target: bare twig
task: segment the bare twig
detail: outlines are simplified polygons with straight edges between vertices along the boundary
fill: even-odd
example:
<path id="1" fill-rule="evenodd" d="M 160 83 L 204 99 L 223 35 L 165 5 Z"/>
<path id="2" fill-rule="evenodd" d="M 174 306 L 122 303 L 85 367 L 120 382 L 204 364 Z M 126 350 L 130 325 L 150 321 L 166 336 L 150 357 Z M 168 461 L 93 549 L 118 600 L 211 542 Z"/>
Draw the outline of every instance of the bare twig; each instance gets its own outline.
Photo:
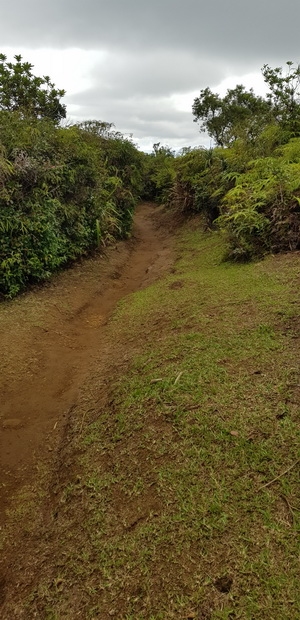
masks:
<path id="1" fill-rule="evenodd" d="M 195 404 L 197 405 L 187 406 L 185 410 L 187 412 L 199 409 L 201 408 L 201 405 L 199 404 Z"/>
<path id="2" fill-rule="evenodd" d="M 292 507 L 289 502 L 286 496 L 282 495 L 281 496 L 282 500 L 284 501 L 288 509 L 292 519 L 293 524 L 295 520 L 295 518 L 294 512 L 292 508 Z"/>
<path id="3" fill-rule="evenodd" d="M 181 371 L 176 378 L 174 382 L 174 385 L 176 385 L 181 377 L 184 371 Z"/>
<path id="4" fill-rule="evenodd" d="M 150 357 L 146 360 L 148 361 L 145 361 L 142 365 L 142 366 L 146 366 L 153 358 L 154 357 Z"/>
<path id="5" fill-rule="evenodd" d="M 79 434 L 81 436 L 83 429 L 84 422 L 87 414 L 87 411 L 85 410 L 82 416 L 80 425 Z"/>
<path id="6" fill-rule="evenodd" d="M 260 491 L 260 490 L 269 486 L 282 477 L 291 470 L 299 463 L 300 459 L 297 460 L 297 461 L 293 463 L 290 467 L 285 470 L 280 474 L 272 480 L 261 486 L 258 490 Z"/>

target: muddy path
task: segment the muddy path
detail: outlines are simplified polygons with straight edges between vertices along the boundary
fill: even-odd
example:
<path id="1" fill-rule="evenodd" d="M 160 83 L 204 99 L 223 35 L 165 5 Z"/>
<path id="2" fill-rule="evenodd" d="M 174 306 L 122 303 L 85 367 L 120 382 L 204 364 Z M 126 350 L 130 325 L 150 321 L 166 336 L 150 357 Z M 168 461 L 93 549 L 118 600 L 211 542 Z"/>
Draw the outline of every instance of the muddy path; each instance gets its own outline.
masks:
<path id="1" fill-rule="evenodd" d="M 93 359 L 104 348 L 114 353 L 114 343 L 106 342 L 106 325 L 118 302 L 127 295 L 149 285 L 172 265 L 172 237 L 168 230 L 168 224 L 161 226 L 161 213 L 157 206 L 145 202 L 137 208 L 132 238 L 108 249 L 105 254 L 84 261 L 53 279 L 49 285 L 26 294 L 12 302 L 2 304 L 0 308 L 1 373 L 0 388 L 0 523 L 4 524 L 12 495 L 33 477 L 40 457 L 55 460 L 55 450 L 61 439 L 70 409 L 76 402 L 80 391 L 93 365 Z"/>

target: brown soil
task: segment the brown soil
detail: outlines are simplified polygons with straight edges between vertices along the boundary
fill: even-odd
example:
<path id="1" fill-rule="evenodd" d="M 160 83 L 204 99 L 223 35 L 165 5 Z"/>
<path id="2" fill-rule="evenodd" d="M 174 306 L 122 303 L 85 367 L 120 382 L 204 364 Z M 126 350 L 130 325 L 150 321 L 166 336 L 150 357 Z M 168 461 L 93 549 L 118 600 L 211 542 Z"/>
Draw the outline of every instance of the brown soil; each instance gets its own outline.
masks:
<path id="1" fill-rule="evenodd" d="M 101 351 L 106 365 L 118 359 L 118 348 L 106 338 L 106 324 L 118 302 L 127 295 L 150 284 L 172 265 L 172 236 L 168 232 L 168 223 L 165 218 L 165 226 L 159 228 L 157 222 L 162 220 L 161 211 L 156 205 L 144 203 L 137 209 L 132 238 L 108 249 L 105 254 L 84 261 L 53 279 L 48 286 L 32 291 L 12 302 L 3 304 L 0 310 L 1 371 L 0 388 L 1 407 L 0 412 L 0 523 L 5 524 L 13 493 L 31 480 L 41 457 L 48 467 L 55 461 L 57 448 L 61 443 L 69 412 L 76 403 L 80 390 L 92 368 L 94 359 Z"/>
<path id="2" fill-rule="evenodd" d="M 2 392 L 5 396 L 0 409 L 2 476 L 2 526 L 0 530 L 0 620 L 78 620 L 120 618 L 191 618 L 208 620 L 228 614 L 242 618 L 245 593 L 258 589 L 257 601 L 270 601 L 264 590 L 260 599 L 260 582 L 265 583 L 265 559 L 263 555 L 263 578 L 250 568 L 244 545 L 239 547 L 240 533 L 248 532 L 250 562 L 258 562 L 258 553 L 267 542 L 280 564 L 293 579 L 293 567 L 284 561 L 283 546 L 288 541 L 294 551 L 292 529 L 298 504 L 292 491 L 280 496 L 275 484 L 267 487 L 271 506 L 276 506 L 276 533 L 278 529 L 277 511 L 283 522 L 278 546 L 260 520 L 251 520 L 257 509 L 256 499 L 244 508 L 245 497 L 262 494 L 262 484 L 291 465 L 290 474 L 297 473 L 288 429 L 284 435 L 280 419 L 296 416 L 298 397 L 298 324 L 293 311 L 271 314 L 246 298 L 244 304 L 233 295 L 223 309 L 208 302 L 203 315 L 221 322 L 220 337 L 225 342 L 220 363 L 237 379 L 237 392 L 232 401 L 207 399 L 205 407 L 194 400 L 193 388 L 184 389 L 177 401 L 151 390 L 140 396 L 138 384 L 161 384 L 170 363 L 174 386 L 186 379 L 180 365 L 192 348 L 172 348 L 178 333 L 195 336 L 201 329 L 189 307 L 177 305 L 178 295 L 189 287 L 185 273 L 173 263 L 174 215 L 168 216 L 152 204 L 143 204 L 137 211 L 132 239 L 107 250 L 106 256 L 90 258 L 54 279 L 49 286 L 31 292 L 0 309 L 3 371 Z M 285 339 L 284 349 L 259 358 L 246 347 L 238 362 L 227 350 L 227 335 L 231 336 L 231 324 L 222 323 L 222 310 L 232 318 L 231 304 L 237 304 L 234 316 L 246 330 L 264 328 L 265 322 L 274 319 Z M 148 315 L 145 303 L 151 304 L 151 291 L 126 302 L 124 312 L 112 315 L 118 301 L 159 279 L 167 271 L 173 275 L 155 289 L 155 299 L 170 290 L 169 305 L 156 303 Z M 229 516 L 229 527 L 218 526 L 218 510 L 209 511 L 217 483 L 217 497 L 225 482 L 229 494 L 221 496 Z M 253 418 L 252 398 L 265 394 L 279 410 L 274 422 L 269 415 L 268 403 L 260 418 Z M 284 408 L 277 403 L 277 377 L 272 392 L 269 388 L 275 365 L 280 389 L 288 369 L 288 392 L 282 391 Z M 282 448 L 276 460 L 274 451 L 270 465 L 260 444 L 270 441 L 274 434 L 273 446 Z M 240 426 L 231 425 L 237 401 L 241 396 L 240 385 L 245 385 Z M 203 347 L 186 368 L 197 382 Z M 235 468 L 231 453 L 241 440 L 242 463 Z M 293 608 L 293 589 L 280 593 L 280 610 L 284 595 Z M 251 461 L 253 443 L 262 461 Z M 262 617 L 280 617 L 268 607 Z M 249 388 L 248 374 L 255 376 L 253 392 Z M 268 267 L 280 271 L 273 256 Z M 179 410 L 187 413 L 182 424 L 177 414 Z M 206 463 L 214 463 L 213 478 Z M 291 268 L 295 258 L 291 254 L 287 260 Z M 162 358 L 156 354 L 162 342 Z M 134 384 L 135 398 L 129 398 Z M 250 411 L 246 419 L 244 402 Z M 271 564 L 273 580 L 276 565 Z M 296 617 L 283 612 L 282 617 Z M 289 347 L 296 353 L 291 358 Z M 274 368 L 270 361 L 274 353 Z"/>

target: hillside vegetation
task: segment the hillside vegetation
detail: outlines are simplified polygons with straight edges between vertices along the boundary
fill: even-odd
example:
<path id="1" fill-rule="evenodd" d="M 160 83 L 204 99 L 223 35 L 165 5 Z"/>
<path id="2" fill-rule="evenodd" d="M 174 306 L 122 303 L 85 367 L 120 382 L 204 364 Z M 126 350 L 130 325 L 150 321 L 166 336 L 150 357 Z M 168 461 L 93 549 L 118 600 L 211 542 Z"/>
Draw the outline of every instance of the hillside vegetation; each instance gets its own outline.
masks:
<path id="1" fill-rule="evenodd" d="M 0 217 L 1 257 L 0 291 L 5 295 L 13 296 L 30 283 L 46 279 L 61 266 L 114 239 L 129 233 L 133 213 L 139 193 L 141 176 L 139 163 L 140 155 L 131 142 L 110 130 L 105 136 L 106 127 L 99 123 L 86 124 L 67 128 L 55 127 L 52 122 L 45 119 L 20 118 L 19 113 L 1 111 L 0 116 L 0 195 L 1 213 Z"/>
<path id="2" fill-rule="evenodd" d="M 58 123 L 65 115 L 65 108 L 58 103 L 63 91 L 56 91 L 51 83 L 49 96 L 45 98 L 43 84 L 31 75 L 31 66 L 21 61 L 21 57 L 17 57 L 14 65 L 6 62 L 2 55 L 2 71 L 0 67 L 0 149 L 0 294 L 11 297 L 24 289 L 31 283 L 44 280 L 60 267 L 100 246 L 129 233 L 134 208 L 141 191 L 141 161 L 142 155 L 130 141 L 114 130 L 111 124 L 95 121 L 85 122 L 79 125 L 61 127 Z"/>
<path id="3" fill-rule="evenodd" d="M 286 73 L 280 68 L 263 67 L 263 74 L 270 90 L 265 100 L 240 85 L 229 91 L 223 99 L 205 88 L 195 100 L 193 110 L 195 118 L 209 134 L 217 146 L 211 149 L 197 148 L 185 148 L 178 157 L 167 147 L 154 144 L 154 150 L 147 160 L 146 187 L 149 197 L 187 211 L 195 211 L 203 214 L 208 225 L 216 224 L 224 233 L 227 245 L 227 254 L 230 258 L 244 260 L 270 252 L 297 250 L 300 246 L 300 70 L 290 62 Z"/>
<path id="4" fill-rule="evenodd" d="M 240 85 L 229 91 L 223 99 L 206 87 L 194 101 L 193 112 L 195 118 L 214 140 L 216 148 L 186 148 L 176 156 L 169 148 L 156 143 L 150 156 L 139 152 L 135 145 L 106 122 L 87 121 L 78 125 L 60 126 L 67 109 L 59 102 L 65 91 L 57 90 L 49 77 L 37 78 L 32 73 L 32 66 L 17 55 L 14 63 L 8 63 L 5 56 L 0 56 L 0 296 L 12 297 L 33 283 L 45 280 L 56 270 L 93 250 L 129 233 L 134 209 L 140 198 L 157 201 L 186 212 L 195 211 L 203 214 L 208 225 L 214 224 L 224 232 L 228 257 L 237 260 L 246 260 L 272 252 L 294 250 L 300 248 L 300 113 L 299 90 L 300 69 L 289 62 L 287 72 L 265 66 L 262 71 L 270 90 L 265 100 Z"/>

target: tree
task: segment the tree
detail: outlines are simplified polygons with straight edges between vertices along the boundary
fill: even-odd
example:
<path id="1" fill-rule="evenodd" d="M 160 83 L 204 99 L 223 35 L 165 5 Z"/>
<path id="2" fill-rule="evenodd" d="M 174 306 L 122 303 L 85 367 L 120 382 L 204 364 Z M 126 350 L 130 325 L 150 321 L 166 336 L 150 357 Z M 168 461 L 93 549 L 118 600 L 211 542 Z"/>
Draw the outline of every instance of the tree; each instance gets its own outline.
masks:
<path id="1" fill-rule="evenodd" d="M 199 97 L 195 98 L 192 108 L 195 122 L 200 122 L 200 128 L 206 131 L 215 141 L 218 146 L 228 146 L 238 138 L 243 137 L 251 141 L 255 140 L 264 128 L 269 124 L 280 126 L 291 137 L 300 137 L 300 65 L 294 65 L 292 61 L 288 61 L 286 71 L 281 67 L 272 68 L 266 64 L 262 67 L 262 73 L 265 81 L 268 85 L 270 90 L 265 99 L 255 95 L 253 89 L 247 91 L 243 85 L 238 85 L 233 89 L 229 89 L 223 99 L 208 88 L 201 90 Z"/>
<path id="2" fill-rule="evenodd" d="M 25 116 L 33 116 L 37 118 L 48 118 L 57 123 L 62 119 L 66 117 L 66 106 L 60 102 L 60 98 L 65 95 L 65 91 L 56 88 L 50 80 L 49 76 L 37 77 L 32 74 L 33 65 L 28 62 L 22 62 L 22 55 L 15 55 L 15 63 L 7 62 L 7 58 L 4 54 L 0 54 L 0 110 L 18 111 Z"/>
<path id="3" fill-rule="evenodd" d="M 287 61 L 287 69 L 285 74 L 282 67 L 272 68 L 266 64 L 262 67 L 262 72 L 265 82 L 269 85 L 270 91 L 267 95 L 267 99 L 272 109 L 276 121 L 285 129 L 289 130 L 292 136 L 296 137 L 300 135 L 300 65 L 294 65 L 292 61 Z"/>
<path id="4" fill-rule="evenodd" d="M 124 138 L 120 132 L 115 131 L 114 127 L 115 127 L 114 123 L 104 122 L 106 121 L 90 120 L 85 120 L 76 125 L 81 130 L 87 132 L 99 138 L 108 139 L 114 139 Z"/>
<path id="5" fill-rule="evenodd" d="M 225 128 L 223 119 L 222 118 L 222 101 L 218 94 L 213 93 L 208 87 L 200 91 L 200 97 L 195 98 L 192 109 L 194 116 L 194 122 L 201 122 L 200 129 L 207 132 L 216 142 L 219 146 L 223 146 L 223 133 Z"/>
<path id="6" fill-rule="evenodd" d="M 156 157 L 161 157 L 159 158 L 164 159 L 166 157 L 170 157 L 174 158 L 175 154 L 175 152 L 167 145 L 163 146 L 160 142 L 153 144 L 153 151 L 152 155 Z"/>
<path id="7" fill-rule="evenodd" d="M 239 137 L 244 136 L 251 140 L 255 139 L 262 129 L 271 119 L 270 103 L 261 97 L 255 95 L 253 89 L 247 91 L 243 85 L 238 85 L 233 89 L 229 89 L 223 99 L 208 88 L 203 89 L 194 101 L 192 110 L 195 117 L 194 121 L 201 123 L 201 129 L 207 131 L 209 135 L 213 138 L 218 146 L 227 146 L 233 142 Z"/>

